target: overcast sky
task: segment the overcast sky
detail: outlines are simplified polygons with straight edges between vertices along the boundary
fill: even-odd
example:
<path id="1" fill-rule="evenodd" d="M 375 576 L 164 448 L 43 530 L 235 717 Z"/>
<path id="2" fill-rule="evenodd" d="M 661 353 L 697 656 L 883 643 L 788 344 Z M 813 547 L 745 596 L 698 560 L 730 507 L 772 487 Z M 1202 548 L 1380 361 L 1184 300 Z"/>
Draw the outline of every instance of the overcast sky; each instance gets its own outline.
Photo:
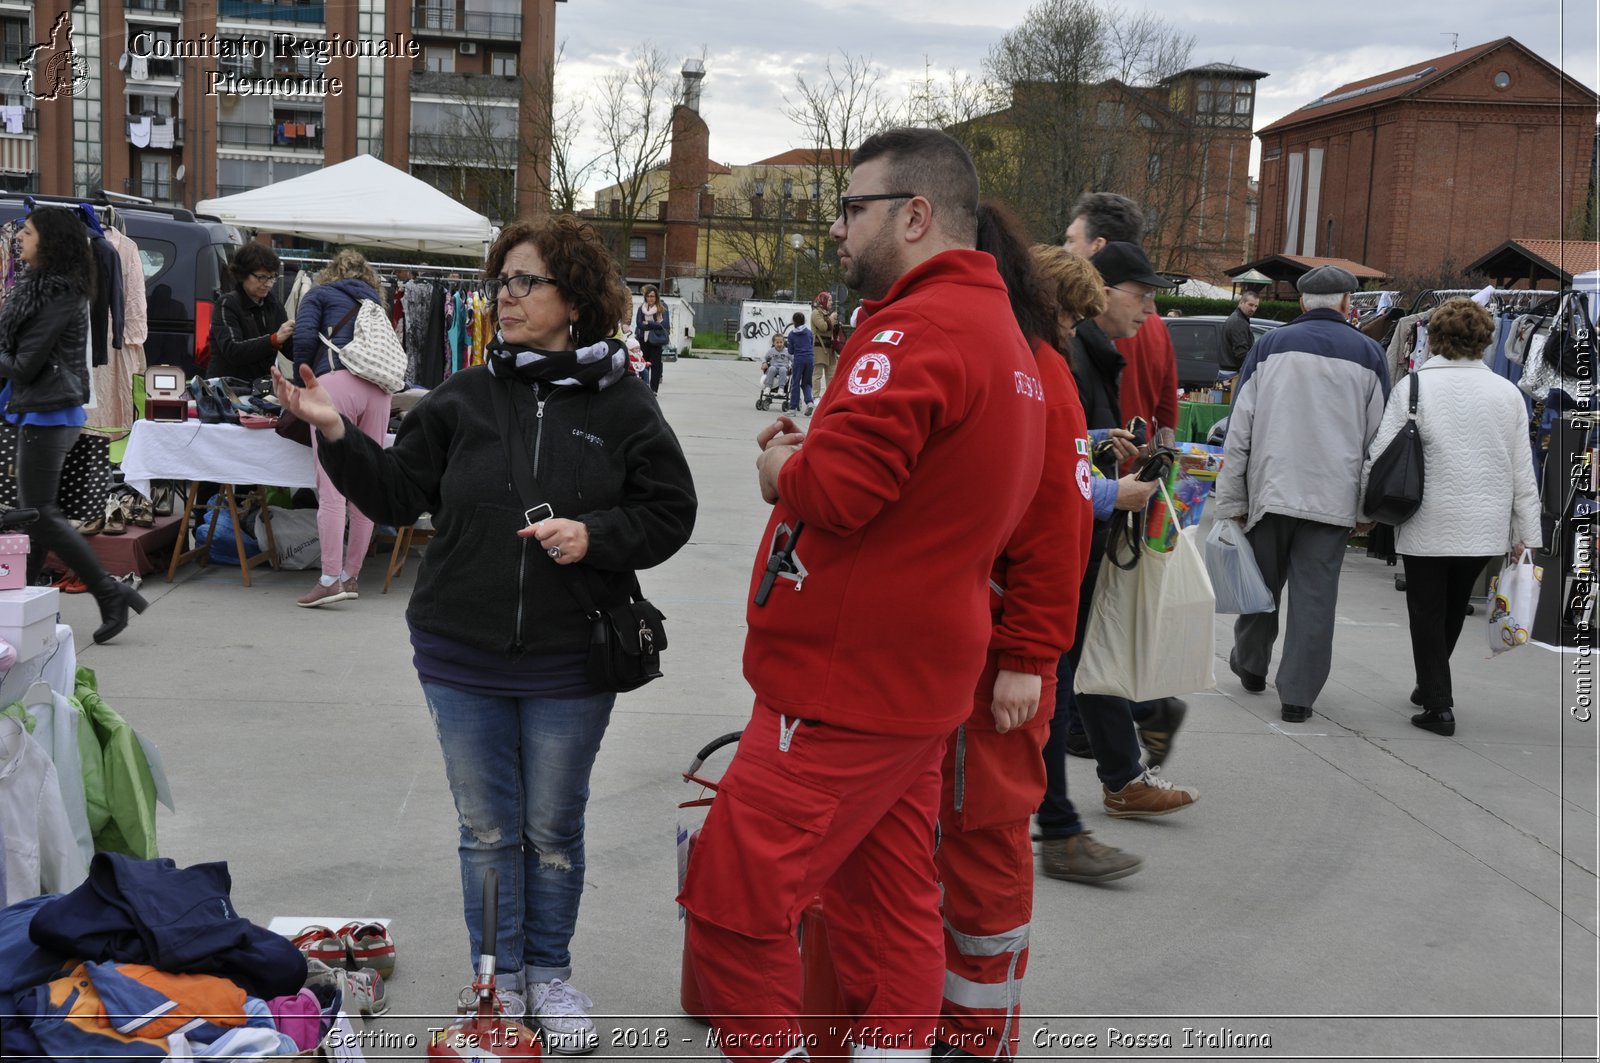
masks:
<path id="1" fill-rule="evenodd" d="M 984 57 L 1005 32 L 1021 23 L 1032 4 L 1023 0 L 781 0 L 757 5 L 745 0 L 679 0 L 655 5 L 629 0 L 571 0 L 555 5 L 557 42 L 565 46 L 564 92 L 579 92 L 626 62 L 629 51 L 647 40 L 664 54 L 674 69 L 705 52 L 706 73 L 701 111 L 710 128 L 711 157 L 725 163 L 748 163 L 800 145 L 800 131 L 782 116 L 783 99 L 799 77 L 814 78 L 842 52 L 865 57 L 885 70 L 891 93 L 922 77 L 927 69 L 940 76 L 953 69 L 981 77 Z M 1297 2 L 1269 5 L 1190 0 L 1125 0 L 1123 11 L 1149 10 L 1193 38 L 1192 63 L 1226 62 L 1270 73 L 1258 84 L 1257 129 L 1341 84 L 1509 35 L 1591 88 L 1600 87 L 1595 0 L 1451 0 L 1440 2 L 1348 0 L 1316 10 Z"/>

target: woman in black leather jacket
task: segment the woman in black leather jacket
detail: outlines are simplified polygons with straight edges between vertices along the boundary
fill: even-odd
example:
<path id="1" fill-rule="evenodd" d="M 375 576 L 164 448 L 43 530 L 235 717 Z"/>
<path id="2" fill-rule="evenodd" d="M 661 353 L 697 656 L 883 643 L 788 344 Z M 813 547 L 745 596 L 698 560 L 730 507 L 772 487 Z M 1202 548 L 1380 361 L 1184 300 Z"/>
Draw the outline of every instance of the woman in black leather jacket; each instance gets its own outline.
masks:
<path id="1" fill-rule="evenodd" d="M 102 622 L 93 635 L 95 643 L 109 642 L 127 626 L 130 608 L 142 614 L 147 603 L 133 588 L 108 576 L 91 548 L 66 519 L 57 502 L 63 466 L 87 419 L 83 407 L 90 395 L 87 345 L 88 305 L 93 289 L 93 269 L 84 226 L 69 210 L 41 207 L 30 214 L 20 233 L 20 258 L 25 267 L 0 312 L 0 405 L 8 422 L 19 426 L 18 477 L 20 507 L 38 509 L 39 520 L 28 528 L 30 544 L 27 572 L 30 584 L 39 576 L 49 551 L 54 550 L 88 588 L 99 604 Z"/>

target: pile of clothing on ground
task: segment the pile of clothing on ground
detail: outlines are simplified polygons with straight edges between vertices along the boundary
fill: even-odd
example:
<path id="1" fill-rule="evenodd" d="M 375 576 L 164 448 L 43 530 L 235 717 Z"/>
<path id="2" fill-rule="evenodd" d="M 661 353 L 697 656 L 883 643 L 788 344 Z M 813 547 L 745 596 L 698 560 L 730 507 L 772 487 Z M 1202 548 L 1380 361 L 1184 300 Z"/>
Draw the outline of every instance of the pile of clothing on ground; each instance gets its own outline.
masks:
<path id="1" fill-rule="evenodd" d="M 225 863 L 204 863 L 181 869 L 170 859 L 142 860 L 114 852 L 94 856 L 87 881 L 69 893 L 37 896 L 0 910 L 0 1040 L 6 1059 L 222 1059 L 285 1056 L 316 1048 L 340 1018 L 345 981 L 318 963 L 323 975 L 309 979 L 306 957 L 292 942 L 239 916 L 230 900 L 231 878 Z"/>

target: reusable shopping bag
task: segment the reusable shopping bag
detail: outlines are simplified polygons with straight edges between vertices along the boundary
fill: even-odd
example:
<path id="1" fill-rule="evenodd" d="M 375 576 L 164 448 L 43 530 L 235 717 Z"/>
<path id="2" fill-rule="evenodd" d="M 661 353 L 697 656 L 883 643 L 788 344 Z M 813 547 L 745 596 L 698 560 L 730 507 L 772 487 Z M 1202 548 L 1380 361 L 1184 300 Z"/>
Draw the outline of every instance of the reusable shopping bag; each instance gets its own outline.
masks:
<path id="1" fill-rule="evenodd" d="M 1543 572 L 1534 562 L 1532 550 L 1524 550 L 1518 563 L 1502 569 L 1491 584 L 1488 635 L 1489 649 L 1496 655 L 1525 644 L 1529 640 L 1540 592 Z"/>
<path id="2" fill-rule="evenodd" d="M 1086 629 L 1084 645 L 1074 681 L 1074 692 L 1118 696 L 1134 701 L 1150 701 L 1213 687 L 1215 596 L 1196 542 L 1198 528 L 1183 528 L 1172 551 L 1164 553 L 1145 551 L 1136 566 L 1126 571 L 1106 559 L 1102 566 Z"/>
<path id="3" fill-rule="evenodd" d="M 1274 611 L 1276 607 L 1270 590 L 1265 583 L 1242 525 L 1232 519 L 1219 519 L 1214 524 L 1205 543 L 1205 566 L 1216 597 L 1216 612 L 1242 615 Z"/>

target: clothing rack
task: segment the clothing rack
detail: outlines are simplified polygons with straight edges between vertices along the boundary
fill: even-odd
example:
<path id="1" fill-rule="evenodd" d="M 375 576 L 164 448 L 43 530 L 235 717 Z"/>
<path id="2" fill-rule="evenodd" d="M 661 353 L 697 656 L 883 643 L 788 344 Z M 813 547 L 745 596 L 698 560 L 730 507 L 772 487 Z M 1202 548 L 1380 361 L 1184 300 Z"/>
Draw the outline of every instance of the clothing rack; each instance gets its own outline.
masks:
<path id="1" fill-rule="evenodd" d="M 448 280 L 451 274 L 456 274 L 456 279 L 463 282 L 478 281 L 482 280 L 477 269 L 472 267 L 443 266 L 369 262 L 375 271 L 390 273 L 400 270 L 404 270 L 419 274 L 430 274 L 433 279 Z M 304 269 L 326 266 L 332 259 L 324 257 L 289 255 L 279 255 L 280 261 Z"/>
<path id="2" fill-rule="evenodd" d="M 1535 289 L 1510 289 L 1496 288 L 1491 290 L 1491 305 L 1493 309 L 1504 310 L 1530 311 L 1536 309 L 1546 309 L 1543 305 L 1546 301 L 1559 300 L 1563 292 Z M 1435 308 L 1451 298 L 1477 296 L 1484 288 L 1468 289 L 1430 289 L 1419 293 L 1407 316 Z M 1549 309 L 1554 309 L 1553 302 Z"/>

